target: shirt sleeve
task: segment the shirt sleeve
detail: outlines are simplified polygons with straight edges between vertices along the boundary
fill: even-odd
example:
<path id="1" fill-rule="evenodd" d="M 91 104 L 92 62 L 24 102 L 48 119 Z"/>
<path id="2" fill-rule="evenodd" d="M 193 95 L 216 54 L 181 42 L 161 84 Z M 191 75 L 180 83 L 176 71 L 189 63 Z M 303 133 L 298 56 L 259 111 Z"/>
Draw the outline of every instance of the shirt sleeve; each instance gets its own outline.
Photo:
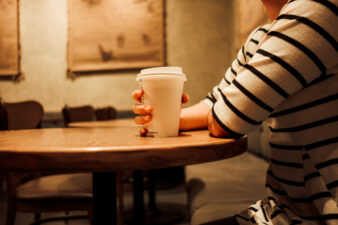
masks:
<path id="1" fill-rule="evenodd" d="M 239 65 L 236 69 L 237 74 L 230 84 L 220 85 L 214 89 L 213 94 L 215 98 L 213 100 L 212 112 L 215 119 L 220 126 L 229 133 L 234 136 L 241 136 L 248 133 L 258 127 L 273 112 L 275 108 L 289 97 L 319 79 L 323 79 L 330 75 L 330 68 L 337 68 L 337 52 L 337 16 L 333 10 L 327 10 L 327 6 L 318 4 L 314 10 L 312 1 L 294 1 L 283 8 L 280 15 L 271 25 L 269 29 L 263 31 L 266 33 L 260 41 L 257 50 L 249 55 L 244 55 L 247 57 L 246 61 L 240 62 L 241 56 L 236 60 Z"/>

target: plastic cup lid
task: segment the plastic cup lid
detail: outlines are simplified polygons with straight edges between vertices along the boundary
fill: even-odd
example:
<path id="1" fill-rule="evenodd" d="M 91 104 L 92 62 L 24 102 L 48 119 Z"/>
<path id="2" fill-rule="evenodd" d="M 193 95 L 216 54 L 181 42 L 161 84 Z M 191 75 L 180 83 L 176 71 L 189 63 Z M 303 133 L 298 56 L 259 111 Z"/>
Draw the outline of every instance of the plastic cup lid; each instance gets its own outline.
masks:
<path id="1" fill-rule="evenodd" d="M 164 73 L 168 73 L 183 74 L 182 68 L 180 67 L 168 66 L 166 67 L 157 67 L 149 68 L 141 70 L 140 74 L 147 74 Z"/>
<path id="2" fill-rule="evenodd" d="M 149 68 L 141 70 L 139 74 L 137 76 L 136 80 L 140 80 L 138 79 L 143 78 L 150 76 L 161 76 L 171 75 L 180 76 L 184 78 L 184 80 L 186 80 L 186 76 L 183 72 L 181 67 L 176 67 L 170 66 L 168 67 L 159 67 Z"/>

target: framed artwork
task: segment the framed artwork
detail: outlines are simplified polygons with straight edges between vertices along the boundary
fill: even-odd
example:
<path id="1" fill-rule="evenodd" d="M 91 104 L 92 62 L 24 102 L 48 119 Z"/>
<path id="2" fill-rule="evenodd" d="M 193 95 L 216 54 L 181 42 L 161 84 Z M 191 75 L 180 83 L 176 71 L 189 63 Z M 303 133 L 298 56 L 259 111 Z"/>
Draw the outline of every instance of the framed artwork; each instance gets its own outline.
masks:
<path id="1" fill-rule="evenodd" d="M 163 0 L 68 0 L 68 21 L 69 25 L 68 34 L 68 70 L 70 74 L 81 72 L 112 71 L 110 70 L 132 69 L 157 66 L 161 66 L 165 64 L 164 24 L 164 5 Z"/>
<path id="2" fill-rule="evenodd" d="M 15 78 L 19 77 L 20 73 L 19 54 L 20 54 L 19 49 L 19 35 L 18 4 L 18 0 L 0 0 L 0 61 L 0 78 L 10 77 Z"/>

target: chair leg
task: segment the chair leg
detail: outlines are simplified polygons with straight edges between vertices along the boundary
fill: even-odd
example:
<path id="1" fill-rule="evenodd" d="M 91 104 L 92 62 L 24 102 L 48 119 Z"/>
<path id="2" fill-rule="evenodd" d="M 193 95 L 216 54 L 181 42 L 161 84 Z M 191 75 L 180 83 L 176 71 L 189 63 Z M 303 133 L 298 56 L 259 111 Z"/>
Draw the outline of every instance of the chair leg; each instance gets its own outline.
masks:
<path id="1" fill-rule="evenodd" d="M 35 213 L 34 216 L 34 220 L 37 221 L 41 219 L 41 213 L 39 212 L 37 213 Z"/>
<path id="2" fill-rule="evenodd" d="M 116 184 L 118 200 L 118 222 L 119 224 L 123 224 L 124 208 L 124 200 L 123 193 L 124 195 L 123 186 L 123 172 L 117 172 L 116 175 Z"/>
<path id="3" fill-rule="evenodd" d="M 65 220 L 65 224 L 68 225 L 69 223 L 69 218 L 68 220 L 69 212 L 70 211 L 65 211 L 66 216 L 67 216 Z"/>
<path id="4" fill-rule="evenodd" d="M 16 205 L 15 200 L 12 200 L 8 199 L 7 201 L 7 205 L 6 220 L 5 224 L 8 225 L 14 225 L 16 213 Z"/>
<path id="5" fill-rule="evenodd" d="M 88 217 L 90 224 L 91 225 L 93 225 L 93 209 L 92 204 L 90 207 L 89 205 L 88 213 Z"/>

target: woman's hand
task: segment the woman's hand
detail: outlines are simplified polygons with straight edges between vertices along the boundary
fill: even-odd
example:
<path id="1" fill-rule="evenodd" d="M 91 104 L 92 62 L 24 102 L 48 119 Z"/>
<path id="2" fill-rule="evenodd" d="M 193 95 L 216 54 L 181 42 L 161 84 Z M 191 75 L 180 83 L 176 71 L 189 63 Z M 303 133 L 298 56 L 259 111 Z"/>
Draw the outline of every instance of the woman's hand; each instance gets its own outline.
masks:
<path id="1" fill-rule="evenodd" d="M 133 107 L 133 111 L 134 113 L 140 115 L 135 117 L 135 123 L 139 125 L 143 125 L 150 122 L 152 119 L 152 114 L 151 114 L 153 109 L 151 105 L 141 104 L 135 104 Z M 140 103 L 142 103 L 142 98 L 144 94 L 144 93 L 143 89 L 139 89 L 141 88 L 134 90 L 132 94 L 133 99 L 134 99 Z M 184 93 L 182 96 L 182 102 L 183 104 L 188 102 L 189 101 L 189 97 L 188 95 Z M 146 136 L 146 135 L 148 132 L 149 131 L 145 128 L 141 128 L 140 131 L 140 135 L 142 136 Z"/>
<path id="2" fill-rule="evenodd" d="M 228 132 L 225 131 L 217 122 L 214 118 L 211 111 L 210 111 L 208 115 L 208 129 L 211 135 L 215 137 L 225 137 L 229 136 Z"/>
<path id="3" fill-rule="evenodd" d="M 203 129 L 207 129 L 207 122 L 208 114 L 210 110 L 209 106 L 207 106 L 204 102 L 200 102 L 196 104 L 186 108 L 181 109 L 180 121 L 180 125 L 179 126 L 181 131 L 198 130 Z"/>
<path id="4" fill-rule="evenodd" d="M 152 117 L 151 112 L 152 114 L 152 106 L 143 104 L 135 104 L 133 107 L 133 111 L 135 114 L 139 114 L 141 116 L 136 116 L 135 119 L 134 118 L 136 124 L 141 125 L 145 124 L 151 121 Z M 132 94 L 132 98 L 141 103 L 142 101 L 142 97 L 144 94 L 144 93 L 143 89 L 136 89 Z M 146 136 L 146 135 L 148 132 L 149 131 L 145 128 L 141 128 L 139 132 L 141 136 Z"/>

